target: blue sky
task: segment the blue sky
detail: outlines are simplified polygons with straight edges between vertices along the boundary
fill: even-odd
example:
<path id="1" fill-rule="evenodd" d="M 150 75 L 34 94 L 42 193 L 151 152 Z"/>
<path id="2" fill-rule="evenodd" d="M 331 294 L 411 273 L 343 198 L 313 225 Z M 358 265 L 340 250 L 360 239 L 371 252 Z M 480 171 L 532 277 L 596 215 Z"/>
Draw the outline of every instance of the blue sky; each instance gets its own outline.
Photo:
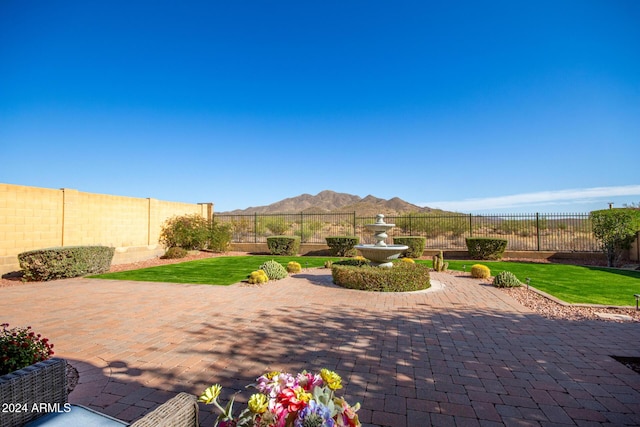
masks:
<path id="1" fill-rule="evenodd" d="M 464 212 L 582 212 L 640 202 L 640 2 L 632 0 L 494 1 L 133 1 L 73 1 L 39 2 L 3 0 L 0 11 L 0 182 L 49 188 L 73 188 L 80 191 L 186 202 L 214 202 L 216 212 L 269 204 L 285 198 L 327 190 L 385 198 L 398 197 L 412 203 Z"/>

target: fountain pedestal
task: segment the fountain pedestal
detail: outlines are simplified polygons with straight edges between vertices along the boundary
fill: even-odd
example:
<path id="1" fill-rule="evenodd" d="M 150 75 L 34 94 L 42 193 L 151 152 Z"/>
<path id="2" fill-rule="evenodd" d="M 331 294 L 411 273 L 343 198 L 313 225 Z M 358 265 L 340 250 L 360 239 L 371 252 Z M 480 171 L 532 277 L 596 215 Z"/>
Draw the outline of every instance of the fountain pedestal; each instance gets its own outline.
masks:
<path id="1" fill-rule="evenodd" d="M 355 247 L 361 254 L 365 258 L 370 261 L 371 265 L 381 267 L 393 267 L 392 260 L 397 259 L 402 252 L 409 248 L 405 245 L 387 245 L 385 241 L 388 236 L 386 232 L 395 226 L 395 224 L 388 224 L 384 222 L 384 215 L 378 213 L 375 224 L 367 224 L 363 226 L 367 229 L 373 231 L 376 244 L 368 244 L 356 245 Z"/>

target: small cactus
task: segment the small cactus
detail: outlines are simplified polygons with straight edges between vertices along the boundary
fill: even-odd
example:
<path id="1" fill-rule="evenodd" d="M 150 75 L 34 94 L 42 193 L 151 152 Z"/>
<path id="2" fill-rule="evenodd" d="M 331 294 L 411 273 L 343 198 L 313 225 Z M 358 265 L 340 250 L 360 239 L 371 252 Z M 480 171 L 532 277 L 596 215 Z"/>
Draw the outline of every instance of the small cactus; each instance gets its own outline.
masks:
<path id="1" fill-rule="evenodd" d="M 401 258 L 400 261 L 401 262 L 409 264 L 415 264 L 415 261 L 411 258 L 404 257 L 406 258 Z"/>
<path id="2" fill-rule="evenodd" d="M 474 264 L 471 268 L 471 276 L 475 278 L 478 278 L 485 279 L 490 277 L 490 271 L 489 267 L 486 266 L 481 264 Z"/>
<path id="3" fill-rule="evenodd" d="M 268 282 L 269 278 L 263 270 L 256 270 L 258 271 L 254 271 L 249 275 L 248 279 L 248 283 L 253 284 L 257 284 L 264 283 Z"/>
<path id="4" fill-rule="evenodd" d="M 332 260 L 328 260 L 324 262 L 324 268 L 328 268 L 328 269 L 332 268 L 333 262 Z"/>
<path id="5" fill-rule="evenodd" d="M 493 281 L 493 285 L 497 287 L 518 287 L 522 285 L 522 284 L 517 278 L 514 274 L 508 271 L 502 271 L 495 276 Z"/>
<path id="6" fill-rule="evenodd" d="M 293 261 L 292 261 L 287 264 L 287 270 L 288 272 L 293 274 L 298 273 L 300 272 L 302 268 L 300 263 Z"/>
<path id="7" fill-rule="evenodd" d="M 448 262 L 445 262 L 444 259 L 442 250 L 438 252 L 440 253 L 433 256 L 433 267 L 434 271 L 438 272 L 442 272 L 447 270 L 448 266 Z"/>
<path id="8" fill-rule="evenodd" d="M 267 261 L 260 266 L 260 269 L 263 270 L 269 279 L 270 280 L 278 280 L 283 278 L 288 277 L 288 273 L 286 269 L 281 264 L 274 260 L 269 260 L 271 261 Z"/>

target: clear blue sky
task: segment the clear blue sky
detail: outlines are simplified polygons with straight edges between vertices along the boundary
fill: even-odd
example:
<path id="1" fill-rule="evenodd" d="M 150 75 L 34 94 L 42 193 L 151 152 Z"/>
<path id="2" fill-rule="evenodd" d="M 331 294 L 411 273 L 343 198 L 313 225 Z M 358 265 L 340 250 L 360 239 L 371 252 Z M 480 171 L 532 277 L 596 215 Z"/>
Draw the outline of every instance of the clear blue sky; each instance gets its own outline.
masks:
<path id="1" fill-rule="evenodd" d="M 388 199 L 396 196 L 412 203 L 466 212 L 581 212 L 640 201 L 640 2 L 634 0 L 490 1 L 240 1 L 34 1 L 4 0 L 0 2 L 0 182 L 49 188 L 73 188 L 80 191 L 186 202 L 214 202 L 216 212 L 269 204 L 290 197 L 327 190 Z"/>

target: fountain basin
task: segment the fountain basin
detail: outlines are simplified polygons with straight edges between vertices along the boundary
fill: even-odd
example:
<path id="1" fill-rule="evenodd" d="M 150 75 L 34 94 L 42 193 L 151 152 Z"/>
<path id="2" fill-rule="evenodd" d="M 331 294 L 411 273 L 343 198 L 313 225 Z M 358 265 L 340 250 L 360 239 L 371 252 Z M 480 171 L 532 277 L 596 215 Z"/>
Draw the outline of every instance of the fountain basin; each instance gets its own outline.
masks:
<path id="1" fill-rule="evenodd" d="M 387 245 L 385 246 L 369 244 L 365 244 L 361 245 L 356 245 L 355 248 L 361 253 L 363 257 L 370 261 L 373 266 L 382 267 L 392 267 L 392 260 L 397 259 L 402 252 L 408 249 L 408 246 L 404 245 Z"/>

